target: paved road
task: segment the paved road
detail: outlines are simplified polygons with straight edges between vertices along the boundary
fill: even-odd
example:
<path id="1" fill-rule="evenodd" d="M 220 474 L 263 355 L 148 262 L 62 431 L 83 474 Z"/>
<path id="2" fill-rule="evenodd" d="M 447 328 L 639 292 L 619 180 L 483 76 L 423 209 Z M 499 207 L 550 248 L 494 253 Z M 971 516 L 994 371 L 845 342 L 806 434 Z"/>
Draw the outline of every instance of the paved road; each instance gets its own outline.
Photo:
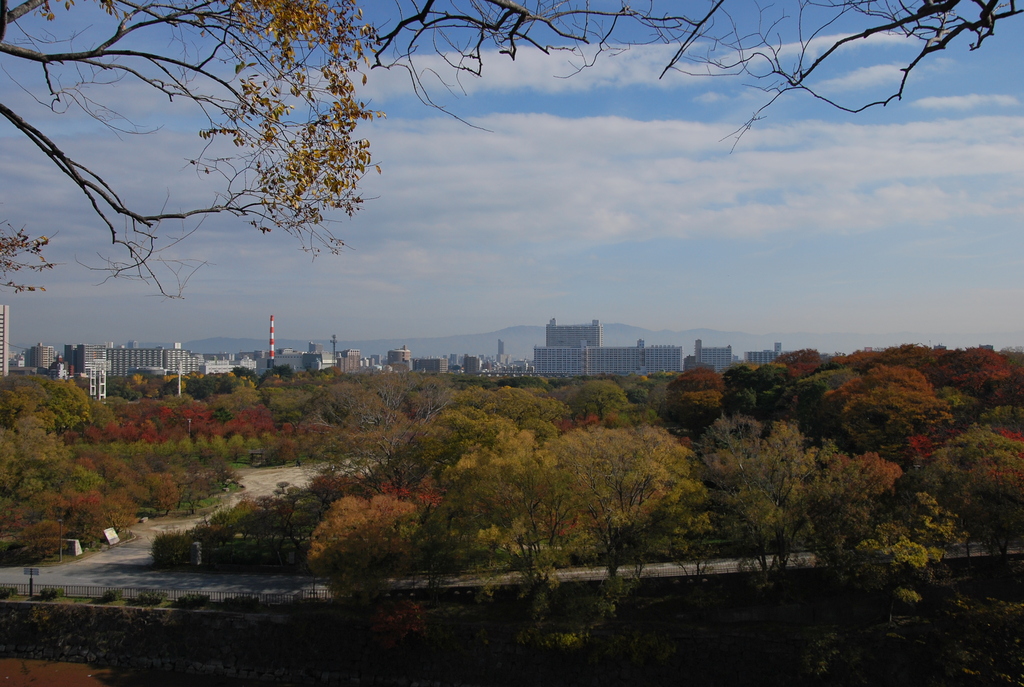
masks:
<path id="1" fill-rule="evenodd" d="M 80 585 L 158 589 L 200 589 L 212 591 L 260 593 L 288 593 L 311 588 L 314 581 L 310 575 L 298 575 L 157 571 L 151 568 L 152 560 L 150 550 L 152 537 L 161 531 L 172 529 L 187 529 L 204 516 L 179 519 L 158 518 L 136 526 L 136 539 L 78 559 L 65 558 L 63 564 L 39 568 L 40 574 L 33 582 L 38 586 Z M 258 496 L 271 493 L 279 482 L 303 484 L 310 475 L 305 469 L 287 468 L 263 468 L 240 471 L 240 481 L 246 488 L 227 497 L 221 506 L 231 506 L 243 495 Z M 0 584 L 28 583 L 22 567 L 0 568 Z"/>
<path id="2" fill-rule="evenodd" d="M 196 589 L 243 593 L 288 593 L 311 588 L 314 579 L 307 575 L 157 571 L 152 569 L 148 540 L 140 538 L 135 541 L 120 545 L 89 557 L 60 565 L 39 568 L 41 574 L 34 579 L 36 586 L 82 585 L 158 589 Z M 23 567 L 11 568 L 0 568 L 0 584 L 28 583 L 28 577 L 23 574 Z"/>

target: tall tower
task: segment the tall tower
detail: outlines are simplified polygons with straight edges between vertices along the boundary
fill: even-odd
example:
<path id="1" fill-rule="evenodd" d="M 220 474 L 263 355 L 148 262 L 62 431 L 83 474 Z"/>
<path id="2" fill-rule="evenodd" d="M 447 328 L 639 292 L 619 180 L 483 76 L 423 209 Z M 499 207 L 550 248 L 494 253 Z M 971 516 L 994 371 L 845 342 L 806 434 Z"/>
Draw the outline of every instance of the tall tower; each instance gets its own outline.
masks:
<path id="1" fill-rule="evenodd" d="M 10 335 L 9 327 L 10 307 L 6 305 L 0 305 L 0 356 L 3 356 L 0 360 L 0 371 L 2 371 L 2 376 L 8 375 L 9 371 L 9 364 L 8 359 L 9 355 Z"/>
<path id="2" fill-rule="evenodd" d="M 275 365 L 275 337 L 274 316 L 270 315 L 270 334 L 269 343 L 270 351 L 269 355 L 270 359 L 269 364 L 269 369 L 273 369 Z"/>

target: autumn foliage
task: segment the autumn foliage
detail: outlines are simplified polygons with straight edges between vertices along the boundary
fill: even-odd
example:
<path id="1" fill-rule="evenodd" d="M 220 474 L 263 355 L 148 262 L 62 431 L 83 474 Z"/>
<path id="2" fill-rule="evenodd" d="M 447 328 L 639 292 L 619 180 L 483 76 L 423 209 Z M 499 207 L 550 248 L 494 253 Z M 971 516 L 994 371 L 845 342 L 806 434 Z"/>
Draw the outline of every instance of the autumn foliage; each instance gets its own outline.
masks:
<path id="1" fill-rule="evenodd" d="M 421 575 L 433 591 L 449 576 L 472 570 L 486 579 L 516 580 L 535 613 L 544 613 L 563 566 L 600 565 L 614 578 L 650 562 L 736 555 L 747 557 L 766 579 L 785 574 L 795 556 L 809 552 L 840 581 L 913 597 L 915 586 L 949 543 L 960 540 L 1004 556 L 1024 531 L 1024 405 L 1017 404 L 1024 381 L 1014 357 L 986 350 L 946 351 L 906 346 L 830 359 L 809 350 L 785 355 L 776 364 L 653 376 L 531 381 L 415 375 L 340 375 L 333 372 L 216 379 L 189 376 L 179 398 L 175 379 L 123 378 L 105 403 L 92 401 L 71 381 L 8 379 L 0 390 L 0 535 L 10 551 L 37 558 L 52 555 L 58 519 L 66 536 L 94 542 L 105 527 L 128 528 L 137 517 L 197 512 L 232 483 L 236 466 L 300 461 L 316 467 L 308 485 L 281 484 L 273 495 L 243 498 L 234 508 L 218 510 L 188 534 L 211 562 L 307 565 L 338 594 L 377 599 L 397 576 Z M 380 621 L 382 642 L 417 634 L 415 617 L 395 609 Z"/>

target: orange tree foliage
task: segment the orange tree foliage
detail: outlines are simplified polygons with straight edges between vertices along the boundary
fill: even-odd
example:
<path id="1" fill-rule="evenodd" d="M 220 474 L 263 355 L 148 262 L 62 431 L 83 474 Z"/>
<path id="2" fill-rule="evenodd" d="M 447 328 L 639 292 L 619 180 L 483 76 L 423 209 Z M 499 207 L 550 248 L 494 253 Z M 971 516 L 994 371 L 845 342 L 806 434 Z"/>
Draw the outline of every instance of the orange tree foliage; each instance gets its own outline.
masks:
<path id="1" fill-rule="evenodd" d="M 904 367 L 920 370 L 934 363 L 941 352 L 926 346 L 911 344 L 906 344 L 881 350 L 869 351 L 858 351 L 850 355 L 833 358 L 834 362 L 850 367 L 862 374 L 866 373 L 875 367 L 884 366 L 891 367 L 895 366 Z"/>
<path id="2" fill-rule="evenodd" d="M 998 398 L 1002 385 L 1009 379 L 1013 367 L 1005 356 L 989 350 L 980 348 L 971 348 L 964 350 L 953 350 L 945 351 L 930 365 L 923 370 L 935 388 L 952 387 L 971 396 L 986 405 L 993 405 Z"/>
<path id="3" fill-rule="evenodd" d="M 721 375 L 709 368 L 699 368 L 685 372 L 668 384 L 664 403 L 663 416 L 668 420 L 677 423 L 694 437 L 700 436 L 722 413 L 722 400 L 725 388 Z"/>
<path id="4" fill-rule="evenodd" d="M 833 452 L 825 452 L 820 455 L 820 469 L 809 489 L 807 504 L 811 530 L 808 539 L 808 548 L 814 552 L 819 562 L 842 578 L 851 575 L 860 556 L 859 548 L 863 542 L 873 536 L 877 528 L 890 514 L 896 483 L 903 473 L 899 466 L 873 453 L 852 457 Z"/>
<path id="5" fill-rule="evenodd" d="M 354 593 L 367 600 L 376 596 L 384 589 L 388 577 L 402 574 L 413 559 L 412 541 L 417 522 L 415 505 L 389 495 L 378 494 L 369 499 L 351 496 L 342 498 L 334 503 L 314 533 L 308 557 L 310 567 L 316 575 L 328 578 L 332 590 L 339 595 Z"/>
<path id="6" fill-rule="evenodd" d="M 786 366 L 789 378 L 797 378 L 806 376 L 818 369 L 822 363 L 821 355 L 816 349 L 802 349 L 800 350 L 783 353 L 776 357 L 774 364 Z"/>
<path id="7" fill-rule="evenodd" d="M 876 452 L 890 460 L 904 458 L 909 436 L 926 433 L 951 421 L 952 417 L 946 404 L 937 398 L 931 385 L 922 373 L 911 368 L 879 366 L 872 368 L 865 376 L 848 381 L 840 388 L 825 395 L 824 402 L 838 418 L 846 440 L 855 451 Z"/>

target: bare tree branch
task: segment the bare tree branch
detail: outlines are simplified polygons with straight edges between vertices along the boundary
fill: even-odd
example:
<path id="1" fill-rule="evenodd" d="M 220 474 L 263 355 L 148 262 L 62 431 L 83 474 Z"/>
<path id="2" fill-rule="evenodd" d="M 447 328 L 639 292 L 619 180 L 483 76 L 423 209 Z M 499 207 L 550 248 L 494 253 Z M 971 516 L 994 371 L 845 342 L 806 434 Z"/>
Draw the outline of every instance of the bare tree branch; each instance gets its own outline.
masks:
<path id="1" fill-rule="evenodd" d="M 370 28 L 361 25 L 354 0 L 166 0 L 96 0 L 110 20 L 84 26 L 73 3 L 51 6 L 49 0 L 29 0 L 9 10 L 7 0 L 0 0 L 0 56 L 23 71 L 34 64 L 43 71 L 47 95 L 31 95 L 58 114 L 73 105 L 121 133 L 146 133 L 139 127 L 112 124 L 122 119 L 92 94 L 100 87 L 130 79 L 172 100 L 186 100 L 198 106 L 209 122 L 199 133 L 199 154 L 185 159 L 200 176 L 220 181 L 207 205 L 146 210 L 122 198 L 111 183 L 86 162 L 72 158 L 26 114 L 0 102 L 0 118 L 34 144 L 84 195 L 122 257 L 104 256 L 99 268 L 114 276 L 130 276 L 154 283 L 166 295 L 176 296 L 200 261 L 165 259 L 166 251 L 180 242 L 161 227 L 165 222 L 225 213 L 246 218 L 249 225 L 265 233 L 278 228 L 297 237 L 303 250 L 339 252 L 345 245 L 331 233 L 325 213 L 338 209 L 352 215 L 362 201 L 356 185 L 373 166 L 367 141 L 354 137 L 356 124 L 380 116 L 355 98 L 355 84 L 372 38 Z M 214 142 L 225 138 L 233 150 L 226 155 Z M 170 275 L 166 289 L 159 274 Z"/>
<path id="2" fill-rule="evenodd" d="M 969 36 L 969 49 L 976 50 L 994 33 L 996 25 L 1021 13 L 1016 0 L 920 0 L 909 5 L 901 0 L 791 0 L 774 5 L 727 6 L 724 0 L 704 0 L 703 9 L 692 15 L 673 13 L 677 4 L 652 0 L 637 7 L 625 4 L 616 9 L 583 0 L 533 0 L 521 4 L 504 0 L 394 0 L 399 16 L 395 22 L 380 26 L 374 66 L 408 68 L 416 92 L 426 103 L 434 105 L 422 78 L 434 71 L 418 72 L 417 59 L 428 50 L 439 53 L 455 71 L 481 76 L 486 49 L 515 58 L 520 45 L 529 45 L 547 54 L 556 49 L 580 50 L 590 45 L 597 54 L 638 45 L 661 44 L 676 48 L 662 68 L 661 77 L 674 70 L 693 75 L 742 75 L 753 78 L 753 83 L 770 94 L 765 108 L 780 94 L 800 89 L 844 111 L 857 112 L 902 98 L 910 74 L 930 56 Z M 889 34 L 919 41 L 918 49 L 902 68 L 902 78 L 895 89 L 881 98 L 853 104 L 838 102 L 816 87 L 815 78 L 843 47 Z M 841 21 L 847 28 L 830 41 L 824 35 Z M 741 131 L 753 124 L 763 113 L 764 107 L 757 110 Z M 584 69 L 595 63 L 593 57 L 585 62 Z"/>

